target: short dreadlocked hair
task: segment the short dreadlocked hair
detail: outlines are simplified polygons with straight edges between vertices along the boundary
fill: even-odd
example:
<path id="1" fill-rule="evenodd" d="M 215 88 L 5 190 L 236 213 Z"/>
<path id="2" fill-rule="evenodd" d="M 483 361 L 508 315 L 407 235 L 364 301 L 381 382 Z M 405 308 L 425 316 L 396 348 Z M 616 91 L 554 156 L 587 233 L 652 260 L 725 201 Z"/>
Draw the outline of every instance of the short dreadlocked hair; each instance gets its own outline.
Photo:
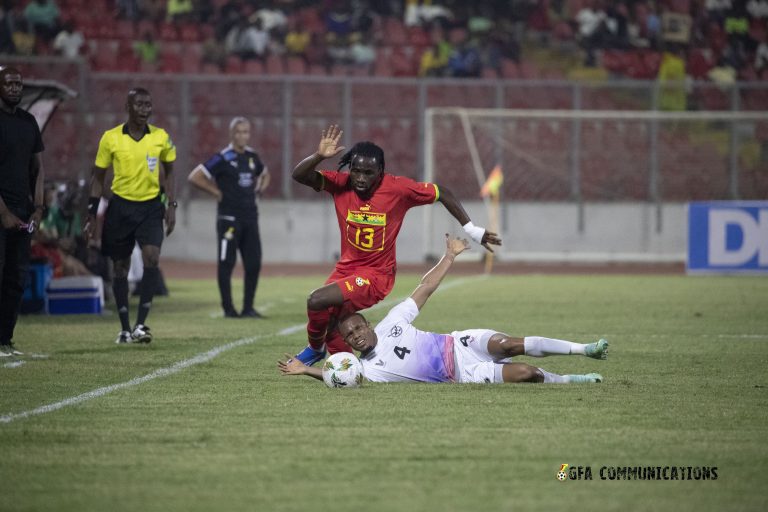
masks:
<path id="1" fill-rule="evenodd" d="M 370 158 L 374 158 L 379 162 L 380 168 L 383 171 L 385 167 L 385 162 L 383 149 L 371 142 L 367 141 L 357 142 L 347 153 L 342 156 L 339 162 L 339 170 L 346 166 L 350 166 L 352 161 L 355 156 L 361 156 Z"/>

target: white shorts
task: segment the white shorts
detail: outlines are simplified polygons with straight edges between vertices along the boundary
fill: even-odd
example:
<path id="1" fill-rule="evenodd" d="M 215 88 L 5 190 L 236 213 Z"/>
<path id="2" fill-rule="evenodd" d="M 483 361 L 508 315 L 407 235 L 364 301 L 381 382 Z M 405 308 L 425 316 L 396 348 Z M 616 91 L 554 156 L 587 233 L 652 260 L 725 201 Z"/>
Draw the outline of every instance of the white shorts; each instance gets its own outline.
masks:
<path id="1" fill-rule="evenodd" d="M 502 370 L 504 364 L 496 363 L 488 351 L 488 341 L 497 331 L 485 329 L 471 329 L 462 331 L 455 331 L 450 334 L 454 338 L 455 375 L 456 383 L 503 383 Z"/>

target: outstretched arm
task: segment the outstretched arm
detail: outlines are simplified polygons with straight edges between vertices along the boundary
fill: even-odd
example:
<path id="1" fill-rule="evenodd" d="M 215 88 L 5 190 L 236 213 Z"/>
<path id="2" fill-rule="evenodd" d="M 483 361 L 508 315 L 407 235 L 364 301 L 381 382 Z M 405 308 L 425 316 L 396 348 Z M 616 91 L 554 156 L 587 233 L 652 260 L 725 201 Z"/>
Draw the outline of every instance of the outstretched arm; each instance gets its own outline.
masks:
<path id="1" fill-rule="evenodd" d="M 424 275 L 419 285 L 410 296 L 416 304 L 419 310 L 421 310 L 426 301 L 436 290 L 454 262 L 456 256 L 468 248 L 469 244 L 467 240 L 454 238 L 446 233 L 446 251 L 444 255 L 437 264 Z"/>
<path id="2" fill-rule="evenodd" d="M 440 195 L 438 201 L 442 203 L 448 211 L 462 226 L 467 234 L 472 240 L 481 245 L 488 251 L 493 252 L 489 245 L 501 245 L 501 240 L 496 233 L 488 231 L 481 227 L 473 225 L 469 216 L 459 201 L 449 189 L 443 186 L 439 185 Z"/>
<path id="3" fill-rule="evenodd" d="M 296 358 L 293 357 L 288 354 L 285 354 L 286 360 L 278 360 L 278 368 L 282 375 L 306 375 L 319 380 L 323 380 L 321 368 L 309 367 Z"/>
<path id="4" fill-rule="evenodd" d="M 317 152 L 309 156 L 300 162 L 294 169 L 292 173 L 293 179 L 300 183 L 311 187 L 316 190 L 320 189 L 322 185 L 322 179 L 320 174 L 315 171 L 316 166 L 325 159 L 333 157 L 343 151 L 346 147 L 338 145 L 343 131 L 341 131 L 337 125 L 332 125 L 323 131 Z"/>

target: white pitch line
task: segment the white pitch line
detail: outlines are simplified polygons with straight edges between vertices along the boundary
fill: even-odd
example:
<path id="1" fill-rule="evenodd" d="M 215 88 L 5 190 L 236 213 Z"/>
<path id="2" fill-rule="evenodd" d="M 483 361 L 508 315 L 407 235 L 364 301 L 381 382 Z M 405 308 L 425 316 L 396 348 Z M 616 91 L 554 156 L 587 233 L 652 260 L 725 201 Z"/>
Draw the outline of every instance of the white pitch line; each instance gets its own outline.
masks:
<path id="1" fill-rule="evenodd" d="M 16 361 L 5 363 L 2 368 L 7 368 L 11 369 L 13 368 L 17 368 L 25 364 L 25 361 L 21 360 L 20 361 Z"/>
<path id="2" fill-rule="evenodd" d="M 251 344 L 265 337 L 264 335 L 240 339 L 220 346 L 187 359 L 177 362 L 170 366 L 156 370 L 146 375 L 124 382 L 98 388 L 94 390 L 50 404 L 26 411 L 0 416 L 0 423 L 10 423 L 16 420 L 55 411 L 60 409 L 106 395 L 115 391 L 136 386 L 155 379 L 175 374 L 189 367 L 210 361 L 221 354 L 238 347 Z M 279 330 L 276 335 L 282 336 L 289 335 L 304 329 L 306 324 L 301 323 Z M 486 275 L 469 279 L 458 279 L 445 284 L 441 289 L 446 290 L 473 280 L 484 279 Z M 380 308 L 392 303 L 405 300 L 401 298 L 396 300 L 385 300 L 373 306 L 368 310 Z"/>

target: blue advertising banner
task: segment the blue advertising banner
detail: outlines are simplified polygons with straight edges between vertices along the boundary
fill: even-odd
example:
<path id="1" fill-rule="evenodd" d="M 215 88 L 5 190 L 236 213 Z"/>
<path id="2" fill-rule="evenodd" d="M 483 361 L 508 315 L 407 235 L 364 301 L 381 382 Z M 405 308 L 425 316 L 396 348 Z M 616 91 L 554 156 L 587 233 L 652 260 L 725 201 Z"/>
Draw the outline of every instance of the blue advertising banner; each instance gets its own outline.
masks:
<path id="1" fill-rule="evenodd" d="M 688 246 L 687 269 L 689 273 L 768 273 L 768 201 L 716 201 L 688 203 Z"/>

